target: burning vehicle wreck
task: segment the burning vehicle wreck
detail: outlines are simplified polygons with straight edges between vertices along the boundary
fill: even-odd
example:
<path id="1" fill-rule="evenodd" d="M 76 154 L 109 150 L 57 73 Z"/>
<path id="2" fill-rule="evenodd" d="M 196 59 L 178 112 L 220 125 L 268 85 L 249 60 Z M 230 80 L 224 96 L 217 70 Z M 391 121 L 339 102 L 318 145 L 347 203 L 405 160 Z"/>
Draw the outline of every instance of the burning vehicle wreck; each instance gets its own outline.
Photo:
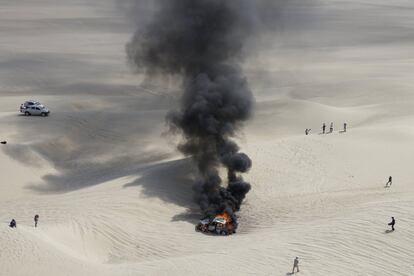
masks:
<path id="1" fill-rule="evenodd" d="M 198 169 L 198 176 L 193 186 L 194 196 L 204 218 L 196 227 L 196 231 L 227 235 L 234 233 L 238 225 L 236 214 L 252 186 L 242 178 L 242 174 L 248 172 L 253 164 L 247 154 L 241 152 L 237 142 L 237 133 L 243 125 L 252 115 L 254 103 L 253 95 L 241 66 L 244 59 L 243 45 L 247 36 L 253 35 L 257 21 L 246 11 L 255 10 L 255 1 L 243 0 L 238 1 L 200 0 L 170 0 L 161 2 L 153 21 L 149 22 L 144 28 L 138 29 L 131 41 L 127 44 L 126 48 L 129 59 L 136 68 L 143 69 L 150 78 L 164 75 L 179 81 L 182 92 L 179 105 L 167 114 L 166 121 L 172 133 L 181 135 L 183 139 L 177 145 L 179 151 L 191 159 Z M 220 175 L 224 168 L 227 172 L 227 180 L 223 181 Z M 240 10 L 240 3 L 244 8 Z"/>
<path id="2" fill-rule="evenodd" d="M 196 225 L 195 229 L 197 232 L 210 233 L 216 234 L 219 235 L 230 235 L 237 232 L 236 231 L 237 225 L 234 220 L 231 219 L 230 215 L 227 215 L 229 214 L 225 212 L 221 214 L 219 214 L 212 219 L 208 218 L 201 219 L 199 223 Z"/>

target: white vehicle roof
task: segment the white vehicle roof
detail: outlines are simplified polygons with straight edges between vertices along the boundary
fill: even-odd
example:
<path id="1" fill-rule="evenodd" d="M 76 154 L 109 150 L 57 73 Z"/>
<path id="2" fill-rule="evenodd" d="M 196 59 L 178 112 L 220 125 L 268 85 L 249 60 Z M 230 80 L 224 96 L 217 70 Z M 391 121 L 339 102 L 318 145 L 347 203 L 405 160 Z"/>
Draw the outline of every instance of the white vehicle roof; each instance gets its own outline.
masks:
<path id="1" fill-rule="evenodd" d="M 200 223 L 203 224 L 209 224 L 209 219 L 204 219 L 200 220 Z"/>
<path id="2" fill-rule="evenodd" d="M 45 106 L 41 105 L 32 105 L 26 108 L 36 108 L 43 109 L 47 109 Z"/>
<path id="3" fill-rule="evenodd" d="M 222 218 L 214 218 L 213 222 L 217 223 L 226 224 L 226 220 Z"/>
<path id="4" fill-rule="evenodd" d="M 38 106 L 43 106 L 40 102 L 34 101 L 27 101 L 25 102 L 24 102 L 23 106 L 33 106 L 31 105 Z"/>

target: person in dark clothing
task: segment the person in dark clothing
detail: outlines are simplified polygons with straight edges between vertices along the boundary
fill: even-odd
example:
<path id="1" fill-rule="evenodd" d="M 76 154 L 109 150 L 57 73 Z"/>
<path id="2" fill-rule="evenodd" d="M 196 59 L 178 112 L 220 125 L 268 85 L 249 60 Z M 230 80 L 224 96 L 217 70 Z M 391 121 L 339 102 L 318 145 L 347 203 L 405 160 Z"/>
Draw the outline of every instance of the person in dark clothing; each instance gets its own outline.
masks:
<path id="1" fill-rule="evenodd" d="M 395 221 L 394 217 L 390 218 L 392 219 L 390 223 L 387 224 L 390 225 L 392 229 L 392 231 L 396 230 L 394 229 Z"/>
<path id="2" fill-rule="evenodd" d="M 9 225 L 11 228 L 17 228 L 17 224 L 15 220 L 16 219 L 12 219 Z"/>
<path id="3" fill-rule="evenodd" d="M 333 122 L 331 122 L 330 125 L 330 133 L 334 132 L 333 131 Z"/>
<path id="4" fill-rule="evenodd" d="M 348 123 L 344 123 L 343 127 L 344 125 L 344 129 L 343 132 L 346 132 L 347 124 Z"/>
<path id="5" fill-rule="evenodd" d="M 305 135 L 309 135 L 309 134 L 311 130 L 312 129 L 306 129 L 305 131 Z"/>
<path id="6" fill-rule="evenodd" d="M 324 124 L 323 122 L 322 129 L 322 133 L 325 134 L 326 126 L 325 122 Z"/>
<path id="7" fill-rule="evenodd" d="M 35 227 L 37 227 L 38 221 L 39 220 L 39 216 L 37 213 L 34 217 Z"/>
<path id="8" fill-rule="evenodd" d="M 296 267 L 297 272 L 299 272 L 299 259 L 297 256 L 294 260 L 294 262 L 292 272 L 291 274 L 295 274 L 294 273 Z"/>
<path id="9" fill-rule="evenodd" d="M 388 182 L 387 182 L 385 187 L 390 187 L 392 184 L 392 176 L 389 176 Z"/>

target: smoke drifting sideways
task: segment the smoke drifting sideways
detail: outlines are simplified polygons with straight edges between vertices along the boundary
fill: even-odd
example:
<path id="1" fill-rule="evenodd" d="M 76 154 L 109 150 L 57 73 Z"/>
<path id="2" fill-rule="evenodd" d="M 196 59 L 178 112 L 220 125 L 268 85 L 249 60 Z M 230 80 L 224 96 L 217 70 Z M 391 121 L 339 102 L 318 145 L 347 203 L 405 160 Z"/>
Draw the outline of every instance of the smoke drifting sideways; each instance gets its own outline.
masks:
<path id="1" fill-rule="evenodd" d="M 252 161 L 246 154 L 239 152 L 239 148 L 233 138 L 242 125 L 252 114 L 254 99 L 241 67 L 245 54 L 243 50 L 246 40 L 257 32 L 260 20 L 260 11 L 266 8 L 265 1 L 235 0 L 230 1 L 216 0 L 156 0 L 158 9 L 150 22 L 138 30 L 126 47 L 129 60 L 138 68 L 145 69 L 146 74 L 151 75 L 163 74 L 180 77 L 183 93 L 179 110 L 170 112 L 166 117 L 171 130 L 180 132 L 183 136 L 183 141 L 178 147 L 182 153 L 193 158 L 199 170 L 200 178 L 194 185 L 195 199 L 204 215 L 211 218 L 220 213 L 227 212 L 237 224 L 235 215 L 252 186 L 243 180 L 241 173 L 247 172 L 252 167 Z M 219 174 L 220 167 L 225 167 L 228 172 L 227 186 L 222 180 Z"/>

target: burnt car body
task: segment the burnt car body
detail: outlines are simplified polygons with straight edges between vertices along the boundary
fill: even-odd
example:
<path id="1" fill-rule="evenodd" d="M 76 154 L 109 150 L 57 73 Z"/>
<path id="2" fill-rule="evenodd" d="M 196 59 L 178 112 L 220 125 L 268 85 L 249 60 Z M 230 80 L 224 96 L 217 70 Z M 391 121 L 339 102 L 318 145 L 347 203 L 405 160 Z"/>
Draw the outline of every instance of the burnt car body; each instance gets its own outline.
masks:
<path id="1" fill-rule="evenodd" d="M 223 214 L 216 215 L 213 219 L 205 218 L 200 220 L 200 221 L 196 226 L 195 230 L 201 232 L 206 233 L 210 233 L 218 235 L 230 235 L 234 233 L 236 233 L 236 226 L 234 222 L 231 218 L 227 213 L 223 213 Z"/>

